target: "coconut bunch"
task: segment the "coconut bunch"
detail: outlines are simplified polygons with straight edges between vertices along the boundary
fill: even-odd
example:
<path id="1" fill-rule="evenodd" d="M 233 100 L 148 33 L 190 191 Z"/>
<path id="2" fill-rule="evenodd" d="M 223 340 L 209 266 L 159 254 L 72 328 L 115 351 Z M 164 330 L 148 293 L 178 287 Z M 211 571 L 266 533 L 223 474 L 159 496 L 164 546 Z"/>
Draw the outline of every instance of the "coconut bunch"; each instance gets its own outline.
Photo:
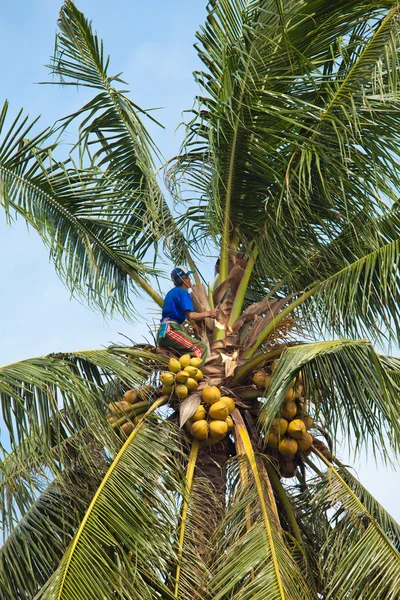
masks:
<path id="1" fill-rule="evenodd" d="M 107 415 L 107 420 L 114 428 L 118 428 L 121 433 L 128 436 L 133 430 L 134 426 L 146 411 L 148 407 L 148 397 L 152 387 L 148 385 L 144 385 L 137 390 L 130 389 L 125 391 L 121 399 L 108 404 Z"/>
<path id="2" fill-rule="evenodd" d="M 167 395 L 174 396 L 181 400 L 185 399 L 190 393 L 196 391 L 200 382 L 203 378 L 203 374 L 199 367 L 202 362 L 200 358 L 192 357 L 187 353 L 178 359 L 172 358 L 169 361 L 169 371 L 161 374 L 160 379 L 162 383 L 162 394 Z"/>
<path id="3" fill-rule="evenodd" d="M 185 426 L 192 436 L 198 440 L 202 440 L 207 444 L 213 444 L 225 438 L 229 431 L 233 430 L 234 424 L 231 415 L 235 407 L 235 402 L 233 398 L 226 396 L 221 396 L 220 390 L 215 386 L 207 386 L 202 390 L 201 399 L 201 403 L 193 416 L 186 422 Z"/>
<path id="4" fill-rule="evenodd" d="M 266 451 L 278 459 L 280 472 L 286 477 L 294 475 L 296 469 L 289 469 L 287 462 L 293 459 L 300 459 L 310 453 L 314 439 L 309 432 L 314 422 L 312 416 L 306 413 L 303 393 L 302 376 L 301 371 L 294 380 L 286 393 L 278 415 L 273 419 L 269 433 L 266 440 Z M 267 390 L 270 381 L 271 375 L 264 371 L 257 371 L 253 376 L 252 380 L 259 389 Z M 298 461 L 294 460 L 291 464 L 296 465 Z"/>

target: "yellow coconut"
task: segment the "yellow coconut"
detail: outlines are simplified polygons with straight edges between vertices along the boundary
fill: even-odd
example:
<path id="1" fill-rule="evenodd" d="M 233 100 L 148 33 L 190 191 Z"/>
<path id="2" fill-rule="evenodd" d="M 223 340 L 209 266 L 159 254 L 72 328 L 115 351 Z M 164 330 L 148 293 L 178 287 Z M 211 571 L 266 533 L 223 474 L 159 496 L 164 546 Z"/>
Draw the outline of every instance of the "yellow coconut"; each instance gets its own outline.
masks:
<path id="1" fill-rule="evenodd" d="M 297 439 L 301 439 L 303 435 L 306 431 L 306 427 L 304 422 L 300 419 L 295 419 L 289 423 L 287 430 L 288 435 L 293 438 Z"/>
<path id="2" fill-rule="evenodd" d="M 176 378 L 177 382 L 185 385 L 189 377 L 189 373 L 187 373 L 184 369 L 176 374 Z"/>
<path id="3" fill-rule="evenodd" d="M 254 382 L 256 386 L 261 389 L 267 389 L 265 388 L 269 385 L 270 377 L 265 371 L 260 370 L 255 372 L 252 378 L 253 384 Z"/>
<path id="4" fill-rule="evenodd" d="M 193 422 L 200 420 L 204 420 L 206 417 L 206 411 L 204 406 L 202 405 L 200 405 L 194 414 L 191 418 L 192 422 Z"/>
<path id="5" fill-rule="evenodd" d="M 173 373 L 177 373 L 181 370 L 181 366 L 180 362 L 176 359 L 175 358 L 171 358 L 169 361 L 169 371 Z"/>
<path id="6" fill-rule="evenodd" d="M 311 429 L 313 425 L 314 421 L 312 417 L 309 415 L 304 413 L 301 417 L 301 418 L 305 425 L 307 430 Z"/>
<path id="7" fill-rule="evenodd" d="M 197 368 L 190 365 L 184 368 L 186 369 L 184 369 L 189 375 L 189 377 L 194 378 L 195 378 L 198 372 L 198 370 Z"/>
<path id="8" fill-rule="evenodd" d="M 179 358 L 179 362 L 181 366 L 183 369 L 186 367 L 190 365 L 191 357 L 189 354 L 184 354 Z"/>
<path id="9" fill-rule="evenodd" d="M 114 414 L 121 415 L 132 410 L 131 404 L 125 400 L 121 400 L 114 403 L 110 403 L 108 406 L 109 411 Z"/>
<path id="10" fill-rule="evenodd" d="M 191 425 L 190 430 L 191 435 L 197 439 L 202 440 L 206 439 L 208 434 L 209 429 L 208 424 L 206 420 L 200 420 L 196 421 Z"/>
<path id="11" fill-rule="evenodd" d="M 175 387 L 175 394 L 178 398 L 183 399 L 185 399 L 188 395 L 188 389 L 185 384 L 180 384 Z"/>
<path id="12" fill-rule="evenodd" d="M 295 416 L 297 412 L 297 408 L 295 403 L 289 402 L 290 403 L 285 403 L 281 405 L 280 414 L 282 418 L 287 419 L 291 419 Z"/>
<path id="13" fill-rule="evenodd" d="M 199 369 L 202 364 L 202 359 L 197 357 L 192 357 L 194 358 L 191 358 L 189 363 L 190 365 Z"/>
<path id="14" fill-rule="evenodd" d="M 226 422 L 228 427 L 228 431 L 232 430 L 234 428 L 234 424 L 233 420 L 231 416 L 229 416 L 226 418 Z"/>
<path id="15" fill-rule="evenodd" d="M 131 404 L 133 404 L 138 401 L 138 392 L 135 390 L 128 390 L 124 393 L 123 398 L 123 399 Z"/>
<path id="16" fill-rule="evenodd" d="M 228 425 L 225 420 L 214 420 L 210 422 L 209 429 L 210 435 L 213 439 L 217 439 L 221 440 L 222 439 L 226 436 L 228 429 Z"/>
<path id="17" fill-rule="evenodd" d="M 127 423 L 122 424 L 120 428 L 124 433 L 124 434 L 128 436 L 133 431 L 134 427 L 133 423 L 129 422 L 125 422 Z"/>
<path id="18" fill-rule="evenodd" d="M 221 400 L 212 404 L 209 409 L 209 414 L 210 418 L 225 421 L 225 420 L 229 414 L 229 410 L 227 405 L 226 404 L 226 403 Z"/>
<path id="19" fill-rule="evenodd" d="M 223 402 L 227 405 L 228 409 L 228 414 L 231 414 L 233 411 L 235 407 L 235 402 L 233 398 L 225 396 L 224 396 L 222 397 L 221 397 L 220 401 Z"/>
<path id="20" fill-rule="evenodd" d="M 198 384 L 196 380 L 190 377 L 189 377 L 186 382 L 186 385 L 189 391 L 191 392 L 195 391 L 198 387 Z"/>
<path id="21" fill-rule="evenodd" d="M 298 444 L 296 440 L 292 438 L 287 437 L 283 437 L 285 438 L 282 438 L 278 445 L 278 451 L 284 456 L 290 457 L 295 455 L 298 449 Z"/>
<path id="22" fill-rule="evenodd" d="M 212 404 L 219 401 L 221 397 L 221 394 L 219 390 L 216 386 L 206 386 L 202 391 L 202 398 L 204 403 L 207 404 Z"/>
<path id="23" fill-rule="evenodd" d="M 300 450 L 305 451 L 309 449 L 313 441 L 313 439 L 310 433 L 306 432 L 304 432 L 302 437 L 298 439 L 297 440 L 298 446 Z"/>
<path id="24" fill-rule="evenodd" d="M 162 394 L 165 395 L 171 395 L 172 391 L 173 393 L 174 386 L 163 385 L 162 388 Z"/>
<path id="25" fill-rule="evenodd" d="M 189 419 L 184 423 L 185 430 L 186 429 L 189 433 L 190 431 L 190 429 L 194 421 L 191 419 L 193 418 Z"/>
<path id="26" fill-rule="evenodd" d="M 166 372 L 161 374 L 160 379 L 163 384 L 170 386 L 174 384 L 175 380 L 175 374 L 171 372 Z"/>
<path id="27" fill-rule="evenodd" d="M 194 379 L 197 381 L 199 381 L 204 378 L 202 377 L 204 376 L 202 371 L 199 369 L 197 369 L 197 372 L 195 376 L 194 375 Z"/>
<path id="28" fill-rule="evenodd" d="M 288 403 L 293 401 L 295 397 L 295 392 L 293 388 L 289 388 L 286 393 L 283 401 L 284 403 Z"/>
<path id="29" fill-rule="evenodd" d="M 286 419 L 282 418 L 274 418 L 272 422 L 271 427 L 271 431 L 278 435 L 279 436 L 283 436 L 286 432 L 288 428 L 288 422 Z"/>
<path id="30" fill-rule="evenodd" d="M 277 448 L 280 440 L 279 435 L 278 436 L 276 432 L 271 431 L 268 436 L 267 439 L 267 446 Z"/>
<path id="31" fill-rule="evenodd" d="M 119 419 L 118 418 L 117 416 L 111 416 L 107 418 L 107 421 L 111 424 L 112 424 Z"/>

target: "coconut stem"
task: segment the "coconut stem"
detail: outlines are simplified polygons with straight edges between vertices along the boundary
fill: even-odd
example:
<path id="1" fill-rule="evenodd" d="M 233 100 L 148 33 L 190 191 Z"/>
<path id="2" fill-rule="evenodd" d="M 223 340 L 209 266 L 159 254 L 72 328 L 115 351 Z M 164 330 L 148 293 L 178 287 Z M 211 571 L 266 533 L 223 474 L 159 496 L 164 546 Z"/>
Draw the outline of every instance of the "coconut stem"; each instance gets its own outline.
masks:
<path id="1" fill-rule="evenodd" d="M 242 308 L 250 277 L 252 273 L 258 254 L 258 250 L 259 249 L 255 248 L 252 253 L 248 261 L 241 281 L 237 290 L 232 308 L 228 326 L 232 328 L 233 325 L 239 316 Z"/>
<path id="2" fill-rule="evenodd" d="M 147 401 L 143 401 L 132 405 L 132 409 L 125 412 L 124 416 L 120 417 L 118 420 L 111 424 L 112 429 L 116 429 L 129 420 L 140 414 L 145 413 L 149 405 Z"/>
<path id="3" fill-rule="evenodd" d="M 259 364 L 267 361 L 275 357 L 280 355 L 286 348 L 286 346 L 276 350 L 258 355 L 244 364 L 240 368 L 235 371 L 235 374 L 232 380 L 232 384 L 238 384 L 246 378 L 247 374 L 253 370 Z"/>

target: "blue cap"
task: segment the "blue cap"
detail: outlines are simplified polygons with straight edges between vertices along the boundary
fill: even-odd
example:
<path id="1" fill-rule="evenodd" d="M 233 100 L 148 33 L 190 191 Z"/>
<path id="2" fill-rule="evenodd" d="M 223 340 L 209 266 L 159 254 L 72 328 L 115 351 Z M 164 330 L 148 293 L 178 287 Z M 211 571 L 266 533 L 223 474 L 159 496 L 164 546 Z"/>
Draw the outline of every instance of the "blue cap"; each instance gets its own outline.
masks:
<path id="1" fill-rule="evenodd" d="M 172 281 L 177 282 L 190 275 L 196 272 L 193 270 L 189 270 L 182 266 L 178 266 L 173 269 L 171 273 L 171 277 Z"/>

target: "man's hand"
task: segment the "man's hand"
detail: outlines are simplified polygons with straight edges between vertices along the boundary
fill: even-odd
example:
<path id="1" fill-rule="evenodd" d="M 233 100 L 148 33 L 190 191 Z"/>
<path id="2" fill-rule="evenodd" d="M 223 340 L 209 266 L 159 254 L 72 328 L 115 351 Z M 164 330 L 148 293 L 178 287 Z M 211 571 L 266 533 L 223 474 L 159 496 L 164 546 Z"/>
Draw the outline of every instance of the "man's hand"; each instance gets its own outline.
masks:
<path id="1" fill-rule="evenodd" d="M 209 317 L 215 319 L 217 318 L 218 314 L 218 309 L 212 309 L 206 313 L 207 317 Z"/>

